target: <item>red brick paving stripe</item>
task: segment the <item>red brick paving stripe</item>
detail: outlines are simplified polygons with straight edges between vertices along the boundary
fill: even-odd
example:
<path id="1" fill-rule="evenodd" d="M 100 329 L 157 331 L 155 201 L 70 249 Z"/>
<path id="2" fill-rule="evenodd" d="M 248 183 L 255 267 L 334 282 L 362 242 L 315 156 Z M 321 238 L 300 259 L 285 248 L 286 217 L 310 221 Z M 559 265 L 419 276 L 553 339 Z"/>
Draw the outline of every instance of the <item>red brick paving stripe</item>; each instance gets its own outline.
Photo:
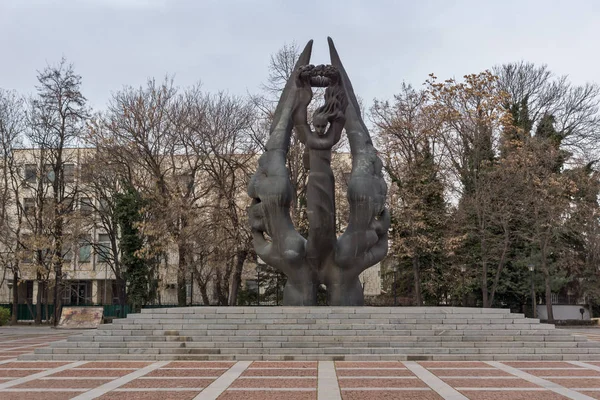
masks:
<path id="1" fill-rule="evenodd" d="M 560 400 L 567 399 L 569 398 L 547 390 L 533 391 L 495 391 L 491 390 L 481 391 L 465 391 L 460 392 L 472 400 Z"/>
<path id="2" fill-rule="evenodd" d="M 600 388 L 600 378 L 581 378 L 575 379 L 571 378 L 545 378 L 545 379 L 558 384 L 565 387 L 570 388 Z"/>
<path id="3" fill-rule="evenodd" d="M 317 378 L 311 378 L 303 379 L 295 378 L 278 379 L 270 378 L 260 378 L 254 379 L 242 378 L 238 378 L 229 388 L 317 388 Z"/>
<path id="4" fill-rule="evenodd" d="M 213 362 L 205 361 L 175 361 L 168 364 L 163 368 L 224 368 L 228 369 L 232 367 L 236 362 L 222 361 Z"/>
<path id="5" fill-rule="evenodd" d="M 407 369 L 337 369 L 337 373 L 338 377 L 351 376 L 411 376 L 415 376 L 412 372 Z"/>
<path id="6" fill-rule="evenodd" d="M 475 376 L 513 376 L 506 372 L 495 368 L 489 369 L 432 369 L 429 371 L 439 377 L 458 376 L 464 377 Z"/>
<path id="7" fill-rule="evenodd" d="M 384 367 L 393 368 L 405 368 L 401 362 L 397 361 L 380 361 L 366 362 L 368 361 L 363 362 L 343 361 L 336 361 L 335 364 L 336 368 L 367 368 L 371 369 L 376 368 L 386 368 Z"/>
<path id="8" fill-rule="evenodd" d="M 241 376 L 262 376 L 266 377 L 271 376 L 287 376 L 291 377 L 298 376 L 306 376 L 317 377 L 318 373 L 317 369 L 287 369 L 274 368 L 270 369 L 247 369 Z"/>
<path id="9" fill-rule="evenodd" d="M 342 378 L 338 380 L 341 389 L 348 388 L 423 388 L 428 386 L 424 382 L 417 378 L 408 377 L 390 378 L 364 378 Z"/>
<path id="10" fill-rule="evenodd" d="M 525 370 L 524 371 L 532 375 L 540 377 L 553 377 L 562 376 L 566 377 L 571 376 L 585 376 L 589 377 L 596 376 L 600 378 L 600 371 L 593 370 L 580 368 L 580 369 L 569 370 L 563 369 L 537 370 L 533 369 Z"/>
<path id="11" fill-rule="evenodd" d="M 518 362 L 501 362 L 504 364 L 512 367 L 519 368 L 537 368 L 541 367 L 546 368 L 571 368 L 576 367 L 572 364 L 567 362 L 543 361 L 544 362 L 535 361 L 520 361 Z"/>
<path id="12" fill-rule="evenodd" d="M 99 397 L 98 400 L 191 400 L 198 395 L 199 391 L 169 392 L 145 391 L 138 391 L 134 392 L 130 391 L 122 392 L 117 392 L 113 391 Z"/>
<path id="13" fill-rule="evenodd" d="M 600 390 L 589 390 L 591 391 L 585 390 L 580 390 L 579 392 L 595 399 L 600 399 Z"/>
<path id="14" fill-rule="evenodd" d="M 183 369 L 180 368 L 176 369 L 158 369 L 151 372 L 144 377 L 182 377 L 205 376 L 212 376 L 217 377 L 223 374 L 228 369 Z"/>
<path id="15" fill-rule="evenodd" d="M 41 389 L 50 388 L 73 389 L 92 389 L 111 381 L 110 379 L 104 380 L 97 379 L 92 380 L 83 378 L 84 379 L 71 379 L 67 380 L 63 379 L 53 380 L 45 380 L 39 379 L 27 382 L 14 386 L 14 388 L 21 388 L 28 389 L 37 388 Z"/>
<path id="16" fill-rule="evenodd" d="M 85 369 L 94 368 L 100 369 L 109 368 L 120 368 L 137 369 L 142 368 L 148 366 L 152 364 L 152 362 L 133 362 L 129 361 L 129 362 L 112 361 L 110 362 L 89 362 L 80 366 L 74 369 L 83 368 L 87 368 Z"/>
<path id="17" fill-rule="evenodd" d="M 466 379 L 444 378 L 440 378 L 446 383 L 453 387 L 458 388 L 458 387 L 463 388 L 540 388 L 540 386 L 519 378 L 515 377 L 515 379 L 499 379 L 495 378 L 477 379 Z"/>
<path id="18" fill-rule="evenodd" d="M 256 367 L 261 368 L 291 368 L 289 367 L 298 368 L 318 368 L 318 362 L 306 361 L 294 361 L 282 362 L 260 361 L 255 361 L 250 365 L 249 369 L 256 368 Z"/>
<path id="19" fill-rule="evenodd" d="M 23 377 L 36 373 L 44 371 L 44 369 L 34 369 L 22 370 L 18 369 L 14 370 L 12 369 L 8 369 L 6 370 L 0 370 L 0 377 L 8 377 L 12 378 L 19 377 Z"/>
<path id="20" fill-rule="evenodd" d="M 43 396 L 38 392 L 12 392 L 4 391 L 0 393 L 2 400 L 39 400 L 42 396 L 44 400 L 67 400 L 73 398 L 76 394 L 72 392 L 54 392 L 44 391 Z"/>
<path id="21" fill-rule="evenodd" d="M 459 367 L 466 368 L 489 368 L 490 366 L 483 362 L 475 362 L 453 361 L 423 361 L 417 363 L 426 368 L 455 368 Z"/>
<path id="22" fill-rule="evenodd" d="M 92 369 L 90 370 L 73 368 L 69 370 L 59 372 L 48 376 L 49 377 L 99 377 L 97 376 L 106 377 L 113 377 L 117 378 L 128 374 L 135 371 L 135 369 L 121 369 L 117 370 L 111 369 Z"/>
<path id="23" fill-rule="evenodd" d="M 388 391 L 382 390 L 364 391 L 358 390 L 342 390 L 342 400 L 397 400 L 401 399 L 406 400 L 440 400 L 443 398 L 431 390 L 424 390 L 420 391 L 416 390 Z"/>
<path id="24" fill-rule="evenodd" d="M 121 388 L 190 388 L 203 388 L 212 383 L 215 379 L 167 379 L 136 379 L 120 387 Z"/>
<path id="25" fill-rule="evenodd" d="M 315 390 L 307 391 L 287 391 L 279 390 L 261 391 L 239 390 L 228 390 L 218 397 L 218 400 L 250 400 L 254 399 L 267 400 L 317 400 L 317 394 Z"/>
<path id="26" fill-rule="evenodd" d="M 34 368 L 47 369 L 60 367 L 68 364 L 71 362 L 37 362 L 12 362 L 1 365 L 3 369 L 8 368 Z"/>

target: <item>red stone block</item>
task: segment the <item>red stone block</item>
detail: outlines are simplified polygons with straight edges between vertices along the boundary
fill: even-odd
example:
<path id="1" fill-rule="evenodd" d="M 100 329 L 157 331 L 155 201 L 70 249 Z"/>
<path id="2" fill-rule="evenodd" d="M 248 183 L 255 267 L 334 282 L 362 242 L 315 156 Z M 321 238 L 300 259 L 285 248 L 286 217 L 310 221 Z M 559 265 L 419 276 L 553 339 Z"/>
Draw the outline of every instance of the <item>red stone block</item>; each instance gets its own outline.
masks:
<path id="1" fill-rule="evenodd" d="M 483 362 L 476 362 L 454 361 L 424 361 L 417 363 L 422 366 L 428 368 L 479 368 L 483 367 L 486 368 L 491 366 Z"/>
<path id="2" fill-rule="evenodd" d="M 196 391 L 186 391 L 172 392 L 162 391 L 158 392 L 144 391 L 134 391 L 118 392 L 112 391 L 98 398 L 98 400 L 191 400 L 200 393 Z"/>
<path id="3" fill-rule="evenodd" d="M 0 370 L 0 377 L 23 377 L 40 372 L 44 371 L 44 369 L 37 369 L 35 370 Z"/>
<path id="4" fill-rule="evenodd" d="M 12 362 L 0 365 L 3 369 L 8 368 L 31 368 L 46 369 L 55 368 L 69 364 L 69 362 L 36 362 L 38 361 L 30 362 L 20 362 L 14 361 L 16 362 Z"/>
<path id="5" fill-rule="evenodd" d="M 513 376 L 499 369 L 448 369 L 439 369 L 430 370 L 432 373 L 440 377 L 449 376 L 491 376 L 489 377 L 498 376 Z"/>
<path id="6" fill-rule="evenodd" d="M 195 376 L 210 377 L 214 377 L 216 378 L 223 374 L 227 370 L 226 368 L 204 369 L 185 369 L 179 368 L 177 369 L 158 369 L 151 372 L 144 376 L 149 377 L 191 377 Z"/>
<path id="7" fill-rule="evenodd" d="M 44 393 L 36 392 L 1 392 L 0 395 L 2 400 L 37 400 L 41 399 L 46 400 L 67 400 L 72 398 L 76 396 L 81 393 L 71 392 L 42 392 Z"/>
<path id="8" fill-rule="evenodd" d="M 317 400 L 317 395 L 316 391 L 237 391 L 239 390 L 232 391 L 228 390 L 218 397 L 218 400 Z"/>
<path id="9" fill-rule="evenodd" d="M 135 371 L 135 369 L 120 370 L 98 369 L 89 370 L 75 369 L 71 369 L 63 371 L 47 376 L 50 377 L 113 377 L 115 378 L 123 376 Z"/>
<path id="10" fill-rule="evenodd" d="M 120 388 L 204 388 L 213 382 L 215 379 L 170 379 L 167 378 L 163 379 L 135 379 Z"/>
<path id="11" fill-rule="evenodd" d="M 336 368 L 405 368 L 404 364 L 398 361 L 383 361 L 363 362 L 343 361 L 339 361 L 335 363 Z"/>
<path id="12" fill-rule="evenodd" d="M 256 379 L 238 379 L 229 387 L 236 388 L 317 388 L 317 379 L 299 379 L 295 378 L 281 379 L 258 378 Z"/>
<path id="13" fill-rule="evenodd" d="M 589 369 L 579 368 L 580 369 L 569 370 L 565 369 L 539 370 L 525 370 L 529 374 L 541 377 L 552 376 L 566 376 L 564 377 L 573 376 L 598 376 L 600 379 L 600 372 L 593 370 Z"/>
<path id="14" fill-rule="evenodd" d="M 292 377 L 297 376 L 311 376 L 316 377 L 318 373 L 317 369 L 284 369 L 275 368 L 271 369 L 247 369 L 241 376 L 262 376 L 266 377 L 271 376 L 288 376 Z"/>
<path id="15" fill-rule="evenodd" d="M 461 393 L 468 397 L 471 400 L 564 400 L 569 398 L 547 390 L 537 391 L 494 391 L 462 391 Z"/>
<path id="16" fill-rule="evenodd" d="M 13 387 L 16 388 L 34 388 L 39 389 L 50 388 L 73 389 L 90 389 L 95 388 L 104 384 L 112 380 L 91 380 L 83 378 L 82 379 L 56 380 L 43 380 L 39 379 L 23 383 Z"/>
<path id="17" fill-rule="evenodd" d="M 236 362 L 222 361 L 218 361 L 214 362 L 208 361 L 174 361 L 176 362 L 171 362 L 164 367 L 171 368 L 225 368 L 230 369 Z"/>
<path id="18" fill-rule="evenodd" d="M 145 367 L 153 363 L 150 362 L 138 362 L 126 361 L 122 362 L 118 361 L 113 361 L 109 362 L 90 362 L 75 368 L 98 368 L 102 369 L 107 368 L 127 368 L 136 369 Z"/>
<path id="19" fill-rule="evenodd" d="M 348 376 L 415 376 L 410 370 L 406 369 L 341 369 L 337 368 L 337 374 L 339 377 Z"/>
<path id="20" fill-rule="evenodd" d="M 414 378 L 401 378 L 397 379 L 381 378 L 370 378 L 348 379 L 340 379 L 338 380 L 340 388 L 422 388 L 428 386 L 422 381 L 416 377 Z"/>
<path id="21" fill-rule="evenodd" d="M 513 367 L 518 368 L 572 368 L 576 366 L 567 362 L 563 362 L 557 361 L 558 362 L 550 361 L 542 361 L 544 362 L 536 361 L 516 361 L 514 362 L 503 362 L 503 364 Z"/>
<path id="22" fill-rule="evenodd" d="M 427 391 L 412 391 L 408 390 L 396 391 L 386 391 L 384 390 L 378 391 L 343 390 L 342 393 L 342 399 L 345 400 L 442 400 L 441 396 L 431 390 Z"/>
<path id="23" fill-rule="evenodd" d="M 591 378 L 576 379 L 562 378 L 556 379 L 552 379 L 545 378 L 548 380 L 568 388 L 600 388 L 600 378 Z"/>
<path id="24" fill-rule="evenodd" d="M 525 380 L 517 378 L 515 379 L 496 379 L 492 378 L 486 379 L 464 379 L 442 378 L 444 382 L 454 387 L 469 388 L 539 388 L 539 386 Z"/>
<path id="25" fill-rule="evenodd" d="M 270 361 L 253 361 L 249 368 L 317 368 L 318 362 L 302 361 L 276 362 Z"/>

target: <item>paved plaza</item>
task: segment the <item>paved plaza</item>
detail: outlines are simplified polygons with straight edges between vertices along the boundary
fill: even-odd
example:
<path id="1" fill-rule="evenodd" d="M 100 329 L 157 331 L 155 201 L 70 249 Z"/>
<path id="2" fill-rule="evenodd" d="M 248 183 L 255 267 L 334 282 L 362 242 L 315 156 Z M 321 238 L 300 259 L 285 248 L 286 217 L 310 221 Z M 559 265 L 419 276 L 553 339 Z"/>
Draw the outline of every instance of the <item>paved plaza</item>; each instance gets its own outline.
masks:
<path id="1" fill-rule="evenodd" d="M 170 361 L 148 362 L 116 361 L 106 362 L 88 361 L 66 362 L 52 361 L 18 361 L 16 357 L 65 338 L 75 332 L 33 327 L 0 328 L 0 400 L 42 399 L 46 400 L 83 399 L 163 400 L 174 399 L 278 400 L 381 399 L 498 399 L 502 400 L 600 399 L 600 361 L 542 362 L 538 361 L 500 362 L 433 361 L 425 362 L 404 362 L 296 361 L 284 362 L 262 361 Z M 600 340 L 600 330 L 573 330 L 593 340 Z"/>

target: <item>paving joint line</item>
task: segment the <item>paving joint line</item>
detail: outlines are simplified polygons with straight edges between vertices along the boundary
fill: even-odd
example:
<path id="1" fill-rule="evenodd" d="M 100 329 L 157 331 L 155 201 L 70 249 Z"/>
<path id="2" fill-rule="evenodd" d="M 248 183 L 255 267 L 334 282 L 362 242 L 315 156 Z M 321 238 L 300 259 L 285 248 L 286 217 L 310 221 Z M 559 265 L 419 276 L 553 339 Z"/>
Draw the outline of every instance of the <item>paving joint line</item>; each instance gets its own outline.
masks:
<path id="1" fill-rule="evenodd" d="M 73 398 L 70 400 L 90 400 L 99 397 L 132 381 L 133 380 L 145 375 L 169 363 L 169 361 L 161 361 L 149 365 L 126 375 L 113 380 Z"/>
<path id="2" fill-rule="evenodd" d="M 335 365 L 333 361 L 322 361 L 318 363 L 317 395 L 317 400 L 341 400 L 341 393 L 337 376 Z"/>
<path id="3" fill-rule="evenodd" d="M 556 393 L 574 400 L 593 400 L 592 397 L 582 394 L 572 389 L 570 389 L 556 383 L 528 373 L 517 368 L 495 361 L 486 361 L 487 364 L 525 380 L 529 382 L 550 390 Z"/>
<path id="4" fill-rule="evenodd" d="M 216 400 L 221 394 L 225 392 L 232 383 L 251 365 L 252 361 L 239 361 L 231 367 L 218 378 L 209 385 L 200 393 L 193 400 Z"/>
<path id="5" fill-rule="evenodd" d="M 416 362 L 412 361 L 406 361 L 402 363 L 422 381 L 430 388 L 446 400 L 468 400 L 468 398 L 428 370 Z"/>

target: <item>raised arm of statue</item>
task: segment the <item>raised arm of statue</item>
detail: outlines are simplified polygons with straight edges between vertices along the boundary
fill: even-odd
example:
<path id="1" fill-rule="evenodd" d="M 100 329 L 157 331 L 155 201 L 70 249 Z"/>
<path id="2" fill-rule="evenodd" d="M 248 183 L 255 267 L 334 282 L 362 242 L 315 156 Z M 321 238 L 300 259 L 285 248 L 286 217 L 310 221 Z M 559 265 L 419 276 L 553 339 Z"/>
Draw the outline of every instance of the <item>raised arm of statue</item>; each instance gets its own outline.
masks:
<path id="1" fill-rule="evenodd" d="M 265 153 L 259 158 L 259 165 L 249 184 L 248 193 L 253 200 L 248 212 L 253 236 L 254 246 L 258 256 L 268 264 L 277 268 L 289 277 L 284 290 L 284 303 L 288 305 L 310 305 L 316 303 L 316 288 L 318 284 L 316 274 L 306 266 L 306 241 L 294 228 L 290 215 L 290 207 L 293 196 L 292 188 L 286 163 L 287 152 L 289 147 L 292 128 L 292 115 L 296 97 L 297 88 L 294 79 L 290 79 L 285 86 L 275 112 Z M 295 71 L 309 63 L 312 45 L 310 40 L 295 65 Z"/>
<path id="2" fill-rule="evenodd" d="M 352 153 L 352 169 L 347 193 L 350 211 L 349 223 L 345 232 L 338 238 L 335 250 L 334 265 L 325 276 L 331 305 L 361 305 L 364 301 L 361 285 L 358 276 L 364 270 L 382 260 L 387 253 L 388 247 L 387 233 L 390 225 L 390 218 L 385 206 L 387 187 L 382 174 L 382 164 L 374 148 L 368 131 L 361 117 L 359 106 L 350 81 L 332 41 L 328 38 L 332 65 L 340 71 L 342 84 L 348 97 L 345 127 Z"/>

